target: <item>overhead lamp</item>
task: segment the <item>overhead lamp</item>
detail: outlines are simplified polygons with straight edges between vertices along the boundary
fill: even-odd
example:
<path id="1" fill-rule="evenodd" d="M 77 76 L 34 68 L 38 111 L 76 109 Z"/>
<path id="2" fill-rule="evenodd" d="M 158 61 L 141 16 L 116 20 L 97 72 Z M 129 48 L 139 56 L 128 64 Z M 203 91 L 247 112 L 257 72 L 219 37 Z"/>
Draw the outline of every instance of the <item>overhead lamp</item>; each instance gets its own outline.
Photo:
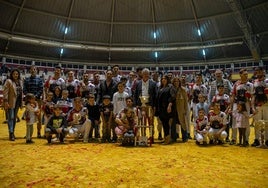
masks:
<path id="1" fill-rule="evenodd" d="M 68 26 L 67 28 L 66 26 L 65 31 L 64 33 L 67 34 L 68 32 Z"/>
<path id="2" fill-rule="evenodd" d="M 64 51 L 63 47 L 62 49 L 61 47 L 60 55 L 62 55 Z"/>
<path id="3" fill-rule="evenodd" d="M 153 35 L 154 39 L 156 39 L 156 32 L 154 32 Z"/>
<path id="4" fill-rule="evenodd" d="M 206 53 L 204 49 L 202 50 L 203 56 L 206 56 Z"/>
<path id="5" fill-rule="evenodd" d="M 198 35 L 201 36 L 201 32 L 199 28 L 198 31 Z"/>
<path id="6" fill-rule="evenodd" d="M 155 52 L 155 58 L 158 58 L 158 52 Z"/>

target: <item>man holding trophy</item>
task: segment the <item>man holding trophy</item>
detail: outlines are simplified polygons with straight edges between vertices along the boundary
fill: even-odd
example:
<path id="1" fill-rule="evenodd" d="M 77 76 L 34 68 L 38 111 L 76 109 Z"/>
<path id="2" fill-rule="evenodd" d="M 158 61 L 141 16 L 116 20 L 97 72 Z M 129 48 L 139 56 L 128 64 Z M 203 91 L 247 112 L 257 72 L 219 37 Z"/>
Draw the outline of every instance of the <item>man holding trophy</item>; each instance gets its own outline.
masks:
<path id="1" fill-rule="evenodd" d="M 86 143 L 88 142 L 89 136 L 89 132 L 91 128 L 91 121 L 87 118 L 88 112 L 87 108 L 83 107 L 82 100 L 80 97 L 75 97 L 73 103 L 73 107 L 68 114 L 67 118 L 68 124 L 71 128 L 69 130 L 69 135 L 75 137 L 77 140 L 81 134 L 83 137 L 83 142 Z"/>
<path id="2" fill-rule="evenodd" d="M 156 91 L 157 89 L 156 84 L 153 80 L 149 79 L 150 75 L 150 73 L 149 69 L 145 68 L 142 71 L 142 78 L 137 84 L 135 89 L 135 93 L 133 94 L 134 98 L 134 105 L 136 105 L 139 109 L 140 107 L 141 115 L 139 119 L 138 126 L 145 126 L 146 126 L 148 122 L 148 125 L 151 133 L 150 144 L 154 142 L 154 136 L 153 138 L 154 132 L 154 119 L 156 96 Z M 145 127 L 143 128 L 141 127 L 141 136 L 145 136 Z"/>

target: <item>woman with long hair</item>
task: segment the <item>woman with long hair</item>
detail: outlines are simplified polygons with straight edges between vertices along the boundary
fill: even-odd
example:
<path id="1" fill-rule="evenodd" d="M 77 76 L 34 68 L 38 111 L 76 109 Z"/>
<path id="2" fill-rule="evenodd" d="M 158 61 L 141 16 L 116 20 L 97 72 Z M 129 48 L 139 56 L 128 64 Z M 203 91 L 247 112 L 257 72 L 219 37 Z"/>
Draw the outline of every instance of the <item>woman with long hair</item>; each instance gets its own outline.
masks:
<path id="1" fill-rule="evenodd" d="M 164 144 L 170 144 L 171 142 L 170 131 L 170 127 L 169 122 L 171 115 L 172 101 L 171 88 L 169 79 L 167 75 L 164 75 L 161 79 L 160 83 L 160 87 L 158 89 L 157 96 L 156 101 L 157 99 L 157 111 L 160 119 L 163 125 L 165 140 Z"/>
<path id="2" fill-rule="evenodd" d="M 182 87 L 181 83 L 181 79 L 177 77 L 174 77 L 172 81 L 173 88 L 172 91 L 173 104 L 174 104 L 172 109 L 173 113 L 172 112 L 173 116 L 171 126 L 171 134 L 172 140 L 176 141 L 177 137 L 176 126 L 176 124 L 180 124 L 181 126 L 181 130 L 183 143 L 188 141 L 187 128 L 187 119 L 189 115 L 188 98 L 187 93 L 184 87 Z"/>
<path id="3" fill-rule="evenodd" d="M 22 92 L 23 90 L 23 86 L 22 81 L 20 77 L 20 71 L 17 69 L 13 69 L 10 73 L 10 78 L 5 81 L 3 93 L 4 105 L 5 110 L 7 110 L 8 123 L 9 135 L 9 140 L 11 141 L 15 141 L 15 137 L 14 133 L 16 124 L 16 119 L 18 112 L 19 108 L 22 107 L 22 102 L 23 96 Z"/>

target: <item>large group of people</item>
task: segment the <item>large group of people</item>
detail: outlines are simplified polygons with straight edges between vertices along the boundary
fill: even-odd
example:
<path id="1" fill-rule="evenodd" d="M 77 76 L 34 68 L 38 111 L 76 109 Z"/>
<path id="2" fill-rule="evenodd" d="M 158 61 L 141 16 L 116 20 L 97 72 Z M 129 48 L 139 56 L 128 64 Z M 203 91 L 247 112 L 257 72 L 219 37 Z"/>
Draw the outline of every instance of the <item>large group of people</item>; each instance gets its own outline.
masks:
<path id="1" fill-rule="evenodd" d="M 84 73 L 81 80 L 77 79 L 75 73 L 71 70 L 66 73 L 66 78 L 62 78 L 62 70 L 60 66 L 56 66 L 53 75 L 44 82 L 37 74 L 37 67 L 32 65 L 30 69 L 30 76 L 22 80 L 20 70 L 16 69 L 11 70 L 9 78 L 5 81 L 3 89 L 3 105 L 6 112 L 10 142 L 15 140 L 16 118 L 20 107 L 25 103 L 25 111 L 23 115 L 26 122 L 26 144 L 33 143 L 33 125 L 37 122 L 37 138 L 46 138 L 48 143 L 52 143 L 53 139 L 64 142 L 66 136 L 74 137 L 75 142 L 80 138 L 86 143 L 96 139 L 103 143 L 122 141 L 123 137 L 138 136 L 137 127 L 141 125 L 149 125 L 151 133 L 150 142 L 154 144 L 156 138 L 160 140 L 165 144 L 175 143 L 181 134 L 182 142 L 186 142 L 190 139 L 195 139 L 197 144 L 226 144 L 244 146 L 249 146 L 250 125 L 249 121 L 252 117 L 255 125 L 254 132 L 254 142 L 252 146 L 268 145 L 268 80 L 265 76 L 264 68 L 257 67 L 255 76 L 250 82 L 246 68 L 239 71 L 240 79 L 233 83 L 227 79 L 223 78 L 223 71 L 218 69 L 214 72 L 215 78 L 209 84 L 205 84 L 206 79 L 202 73 L 196 73 L 191 83 L 187 82 L 186 75 L 175 76 L 170 72 L 163 74 L 157 71 L 152 72 L 147 68 L 138 67 L 136 72 L 132 71 L 127 75 L 120 75 L 120 68 L 117 64 L 105 72 L 105 79 L 101 80 L 98 72 L 94 73 L 91 81 L 89 73 Z M 44 134 L 40 131 L 44 124 Z M 229 129 L 233 129 L 230 136 Z M 154 135 L 157 130 L 157 136 Z M 239 135 L 237 140 L 237 132 Z"/>

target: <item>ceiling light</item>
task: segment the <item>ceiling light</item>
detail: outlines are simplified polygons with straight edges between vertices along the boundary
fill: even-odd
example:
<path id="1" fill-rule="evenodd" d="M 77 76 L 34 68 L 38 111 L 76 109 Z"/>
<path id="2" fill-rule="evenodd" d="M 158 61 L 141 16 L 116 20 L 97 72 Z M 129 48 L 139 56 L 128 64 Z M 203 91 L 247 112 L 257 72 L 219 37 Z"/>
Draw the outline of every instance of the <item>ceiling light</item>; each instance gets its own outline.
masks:
<path id="1" fill-rule="evenodd" d="M 198 35 L 201 36 L 201 32 L 199 28 L 198 31 Z"/>
<path id="2" fill-rule="evenodd" d="M 155 52 L 155 58 L 158 58 L 158 52 Z"/>
<path id="3" fill-rule="evenodd" d="M 68 27 L 66 27 L 65 30 L 65 34 L 69 33 L 68 32 Z"/>
<path id="4" fill-rule="evenodd" d="M 206 56 L 206 53 L 204 49 L 202 50 L 203 56 Z"/>
<path id="5" fill-rule="evenodd" d="M 61 48 L 60 55 L 62 55 L 64 50 L 65 49 Z"/>
<path id="6" fill-rule="evenodd" d="M 154 39 L 156 39 L 156 32 L 153 33 Z"/>

